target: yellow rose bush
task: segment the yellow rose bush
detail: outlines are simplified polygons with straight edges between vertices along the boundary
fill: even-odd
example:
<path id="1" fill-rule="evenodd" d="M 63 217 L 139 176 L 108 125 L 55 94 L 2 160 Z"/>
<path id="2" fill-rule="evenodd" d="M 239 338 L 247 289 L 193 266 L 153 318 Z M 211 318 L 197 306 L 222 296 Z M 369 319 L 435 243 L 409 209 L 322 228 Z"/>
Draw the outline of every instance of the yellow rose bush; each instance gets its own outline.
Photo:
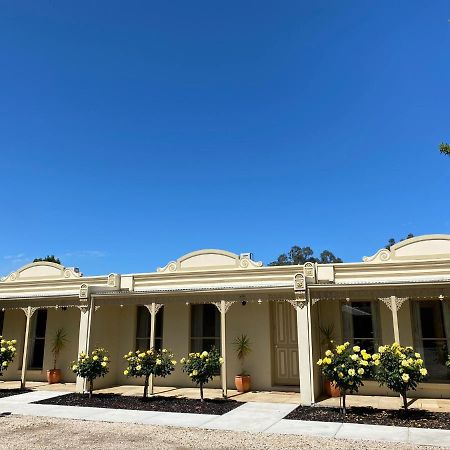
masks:
<path id="1" fill-rule="evenodd" d="M 143 351 L 138 350 L 134 353 L 130 351 L 128 354 L 124 355 L 124 358 L 127 362 L 127 367 L 124 371 L 124 375 L 131 377 L 145 377 L 144 382 L 144 389 L 143 398 L 147 398 L 148 394 L 148 389 L 150 376 L 152 375 L 156 377 L 164 377 L 172 373 L 175 369 L 176 361 L 173 354 L 166 349 L 159 350 L 151 349 Z"/>
<path id="2" fill-rule="evenodd" d="M 221 358 L 219 352 L 213 347 L 209 352 L 205 351 L 198 353 L 189 353 L 188 358 L 182 358 L 180 362 L 183 367 L 183 371 L 186 372 L 194 383 L 200 387 L 200 395 L 201 401 L 204 401 L 203 392 L 203 386 L 209 382 L 219 371 L 223 362 L 223 358 Z"/>
<path id="3" fill-rule="evenodd" d="M 7 368 L 8 368 L 9 364 L 13 361 L 16 354 L 16 340 L 8 340 L 3 338 L 3 336 L 0 336 L 0 377 Z"/>
<path id="4" fill-rule="evenodd" d="M 362 349 L 358 346 L 351 346 L 349 341 L 341 345 L 337 345 L 333 350 L 329 349 L 326 351 L 324 357 L 318 360 L 317 364 L 321 367 L 322 372 L 326 379 L 327 379 L 338 387 L 341 393 L 344 414 L 346 406 L 346 395 L 358 392 L 359 387 L 363 385 L 363 380 L 372 375 L 373 362 L 372 357 L 366 350 Z"/>
<path id="5" fill-rule="evenodd" d="M 92 398 L 93 384 L 94 380 L 99 377 L 104 377 L 109 371 L 109 359 L 106 350 L 102 348 L 96 348 L 91 353 L 91 354 L 83 352 L 80 353 L 77 361 L 72 362 L 71 368 L 73 372 L 88 382 L 88 386 L 89 398 Z"/>
<path id="6" fill-rule="evenodd" d="M 382 385 L 386 385 L 390 389 L 400 394 L 403 399 L 403 407 L 406 412 L 408 407 L 407 400 L 407 392 L 410 390 L 415 390 L 418 384 L 426 378 L 428 372 L 424 365 L 423 360 L 420 354 L 414 351 L 413 347 L 403 347 L 396 343 L 391 344 L 393 345 L 380 346 L 377 353 L 372 356 L 376 365 L 375 379 Z"/>

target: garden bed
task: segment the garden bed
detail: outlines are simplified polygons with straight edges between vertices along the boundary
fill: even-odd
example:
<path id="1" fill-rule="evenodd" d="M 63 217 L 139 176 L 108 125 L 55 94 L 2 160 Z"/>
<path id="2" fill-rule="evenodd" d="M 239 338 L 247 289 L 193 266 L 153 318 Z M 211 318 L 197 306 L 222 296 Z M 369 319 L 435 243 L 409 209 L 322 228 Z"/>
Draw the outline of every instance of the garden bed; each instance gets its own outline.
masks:
<path id="1" fill-rule="evenodd" d="M 348 408 L 345 416 L 340 413 L 339 408 L 323 407 L 307 407 L 299 406 L 285 417 L 285 419 L 296 420 L 339 422 L 367 424 L 397 426 L 440 429 L 450 429 L 450 413 L 444 412 L 433 412 L 415 409 L 414 408 L 407 411 L 399 410 L 387 410 L 368 407 L 352 407 Z"/>
<path id="2" fill-rule="evenodd" d="M 29 392 L 32 390 L 28 389 L 24 389 L 17 388 L 13 389 L 0 389 L 0 398 L 3 398 L 15 395 L 17 395 Z"/>
<path id="3" fill-rule="evenodd" d="M 231 400 L 212 400 L 206 399 L 203 403 L 199 400 L 186 398 L 157 396 L 152 396 L 145 399 L 141 397 L 131 396 L 125 396 L 117 394 L 94 394 L 90 400 L 87 394 L 73 393 L 56 397 L 37 402 L 35 403 L 44 404 L 49 404 L 69 406 L 91 407 L 119 409 L 170 412 L 221 415 L 230 411 L 244 403 Z"/>

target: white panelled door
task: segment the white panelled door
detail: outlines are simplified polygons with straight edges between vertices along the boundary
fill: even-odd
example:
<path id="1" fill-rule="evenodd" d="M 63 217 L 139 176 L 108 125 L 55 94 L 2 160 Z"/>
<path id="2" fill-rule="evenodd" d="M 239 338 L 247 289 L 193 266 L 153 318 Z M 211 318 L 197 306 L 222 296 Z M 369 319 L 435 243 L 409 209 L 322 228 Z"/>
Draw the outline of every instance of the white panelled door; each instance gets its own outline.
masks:
<path id="1" fill-rule="evenodd" d="M 298 352 L 297 329 L 296 312 L 290 303 L 284 302 L 272 302 L 272 324 L 273 328 L 272 333 L 273 355 L 273 374 L 274 384 L 279 385 L 299 385 L 299 369 Z"/>

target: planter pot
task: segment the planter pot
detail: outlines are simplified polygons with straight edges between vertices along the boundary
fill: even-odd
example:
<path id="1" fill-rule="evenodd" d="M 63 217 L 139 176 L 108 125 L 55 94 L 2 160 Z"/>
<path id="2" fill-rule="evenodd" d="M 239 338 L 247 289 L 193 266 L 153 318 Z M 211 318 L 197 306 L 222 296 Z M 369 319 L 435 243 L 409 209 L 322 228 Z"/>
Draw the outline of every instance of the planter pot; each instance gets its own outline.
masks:
<path id="1" fill-rule="evenodd" d="M 238 392 L 242 392 L 242 393 L 250 391 L 251 385 L 251 379 L 249 375 L 236 375 L 235 378 L 235 385 Z"/>
<path id="2" fill-rule="evenodd" d="M 47 370 L 47 379 L 49 384 L 59 383 L 61 380 L 61 370 L 59 369 L 50 369 L 52 370 Z"/>
<path id="3" fill-rule="evenodd" d="M 324 383 L 324 390 L 327 395 L 331 397 L 339 397 L 340 395 L 340 389 L 335 386 L 334 383 L 329 382 L 331 381 L 326 380 Z"/>

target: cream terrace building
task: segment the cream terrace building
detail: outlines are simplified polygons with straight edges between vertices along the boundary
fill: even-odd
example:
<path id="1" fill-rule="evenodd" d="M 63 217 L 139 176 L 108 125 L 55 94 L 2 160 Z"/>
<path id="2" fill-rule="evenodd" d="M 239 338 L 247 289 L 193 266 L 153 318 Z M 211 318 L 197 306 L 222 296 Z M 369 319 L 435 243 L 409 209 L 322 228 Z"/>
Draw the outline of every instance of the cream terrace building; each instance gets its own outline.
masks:
<path id="1" fill-rule="evenodd" d="M 313 404 L 322 394 L 323 381 L 316 361 L 325 349 L 320 329 L 332 326 L 335 342 L 349 341 L 370 349 L 396 340 L 403 345 L 413 345 L 422 354 L 430 375 L 429 380 L 419 386 L 417 395 L 428 397 L 450 397 L 449 372 L 445 365 L 450 337 L 450 235 L 427 235 L 406 240 L 357 263 L 321 264 L 308 263 L 302 266 L 266 266 L 253 260 L 251 253 L 235 254 L 220 250 L 202 250 L 185 255 L 154 272 L 121 275 L 114 273 L 103 276 L 83 276 L 77 269 L 46 262 L 29 264 L 3 278 L 0 283 L 0 334 L 17 341 L 18 357 L 4 375 L 3 380 L 45 381 L 47 369 L 52 368 L 51 343 L 57 329 L 64 328 L 69 341 L 58 362 L 65 382 L 77 382 L 77 390 L 84 389 L 81 381 L 68 368 L 79 352 L 101 346 L 109 351 L 111 361 L 110 374 L 96 382 L 96 388 L 142 382 L 124 377 L 124 354 L 131 350 L 163 346 L 172 350 L 178 360 L 189 352 L 207 349 L 215 345 L 225 359 L 221 374 L 211 384 L 222 389 L 225 396 L 240 368 L 231 343 L 237 335 L 247 334 L 253 346 L 245 368 L 251 374 L 253 390 L 300 390 L 302 404 Z M 173 374 L 157 382 L 163 386 L 192 386 L 189 379 L 178 366 Z M 362 393 L 393 395 L 370 380 L 362 389 Z"/>

